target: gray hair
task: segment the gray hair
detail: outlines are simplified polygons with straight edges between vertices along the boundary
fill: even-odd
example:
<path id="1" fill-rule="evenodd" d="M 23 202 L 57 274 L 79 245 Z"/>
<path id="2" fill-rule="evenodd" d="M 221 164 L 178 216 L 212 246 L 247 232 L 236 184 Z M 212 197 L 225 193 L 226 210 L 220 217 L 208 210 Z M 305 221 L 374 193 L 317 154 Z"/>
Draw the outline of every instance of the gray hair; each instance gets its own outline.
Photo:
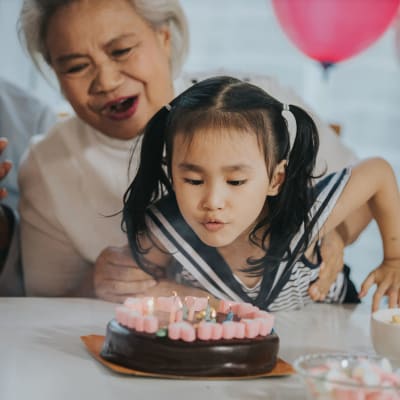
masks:
<path id="1" fill-rule="evenodd" d="M 178 76 L 180 72 L 187 55 L 189 46 L 189 34 L 187 21 L 179 0 L 128 0 L 139 14 L 155 31 L 165 25 L 169 28 L 171 36 L 171 58 L 170 62 L 172 74 L 174 78 Z M 24 0 L 19 17 L 18 26 L 19 36 L 21 41 L 25 46 L 31 58 L 39 70 L 43 72 L 41 65 L 43 60 L 50 65 L 50 60 L 47 48 L 45 42 L 47 28 L 50 19 L 57 9 L 70 3 L 77 0 Z"/>

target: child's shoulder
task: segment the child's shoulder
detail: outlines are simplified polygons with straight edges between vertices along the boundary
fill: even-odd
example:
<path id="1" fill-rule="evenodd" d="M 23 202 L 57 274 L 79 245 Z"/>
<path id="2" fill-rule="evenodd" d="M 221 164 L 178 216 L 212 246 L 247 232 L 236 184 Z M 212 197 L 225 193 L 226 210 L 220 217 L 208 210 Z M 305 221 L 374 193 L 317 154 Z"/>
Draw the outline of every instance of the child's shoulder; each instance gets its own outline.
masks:
<path id="1" fill-rule="evenodd" d="M 312 192 L 315 197 L 319 196 L 325 192 L 329 192 L 332 190 L 338 189 L 341 185 L 347 181 L 351 174 L 351 167 L 346 167 L 341 170 L 325 175 L 317 180 L 312 187 Z"/>
<path id="2" fill-rule="evenodd" d="M 175 195 L 173 194 L 168 194 L 164 196 L 151 205 L 147 210 L 147 215 L 154 219 L 166 221 L 173 223 L 178 222 L 183 219 L 178 206 Z"/>
<path id="3" fill-rule="evenodd" d="M 167 211 L 172 212 L 176 212 L 176 210 L 179 210 L 177 203 L 176 198 L 174 194 L 167 194 L 160 199 L 153 203 L 150 209 L 153 210 L 155 209 L 163 212 Z"/>

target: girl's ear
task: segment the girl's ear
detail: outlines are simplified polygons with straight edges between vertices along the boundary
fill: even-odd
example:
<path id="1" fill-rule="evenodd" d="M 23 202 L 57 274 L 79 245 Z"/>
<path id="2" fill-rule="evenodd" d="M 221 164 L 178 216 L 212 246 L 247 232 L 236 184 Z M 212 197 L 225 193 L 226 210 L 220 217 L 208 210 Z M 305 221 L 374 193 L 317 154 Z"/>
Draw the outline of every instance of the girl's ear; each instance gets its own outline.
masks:
<path id="1" fill-rule="evenodd" d="M 279 192 L 281 187 L 285 180 L 286 176 L 286 172 L 287 160 L 282 160 L 275 168 L 272 178 L 270 182 L 267 194 L 269 196 L 276 196 Z"/>

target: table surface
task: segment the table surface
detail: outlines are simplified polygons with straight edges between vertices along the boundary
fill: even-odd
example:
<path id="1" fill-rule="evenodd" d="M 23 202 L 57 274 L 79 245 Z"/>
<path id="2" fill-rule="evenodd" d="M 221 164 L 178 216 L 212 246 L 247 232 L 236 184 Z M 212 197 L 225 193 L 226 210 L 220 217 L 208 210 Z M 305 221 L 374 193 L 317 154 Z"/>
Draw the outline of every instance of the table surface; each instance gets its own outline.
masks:
<path id="1" fill-rule="evenodd" d="M 187 380 L 177 380 L 129 377 L 116 374 L 94 360 L 80 340 L 80 336 L 91 334 L 105 334 L 106 323 L 113 317 L 115 304 L 87 299 L 0 298 L 0 400 L 38 399 L 42 400 L 101 399 L 159 399 L 166 398 L 202 400 L 244 399 L 248 400 L 269 399 L 307 399 L 307 392 L 302 380 L 298 374 L 286 377 L 231 381 Z M 317 352 L 352 351 L 375 354 L 370 339 L 370 310 L 368 305 L 349 306 L 314 304 L 301 310 L 276 313 L 276 330 L 280 337 L 280 357 L 291 363 L 300 355 Z"/>

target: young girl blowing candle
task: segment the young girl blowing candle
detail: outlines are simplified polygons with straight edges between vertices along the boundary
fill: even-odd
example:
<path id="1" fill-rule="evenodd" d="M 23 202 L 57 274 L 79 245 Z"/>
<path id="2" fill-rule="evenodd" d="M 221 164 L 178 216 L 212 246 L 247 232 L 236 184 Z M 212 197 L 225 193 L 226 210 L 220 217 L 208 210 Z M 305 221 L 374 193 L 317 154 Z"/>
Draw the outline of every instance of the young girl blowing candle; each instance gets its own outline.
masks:
<path id="1" fill-rule="evenodd" d="M 283 104 L 255 86 L 230 77 L 215 77 L 196 84 L 160 110 L 145 127 L 139 170 L 124 198 L 124 222 L 134 258 L 140 267 L 159 279 L 164 278 L 203 289 L 218 298 L 249 302 L 271 311 L 301 307 L 311 301 L 308 291 L 311 282 L 317 279 L 320 261 L 319 238 L 336 227 L 360 207 L 368 203 L 379 226 L 383 242 L 384 258 L 380 266 L 371 272 L 363 284 L 359 296 L 363 297 L 374 283 L 378 286 L 373 301 L 373 309 L 378 308 L 381 297 L 388 294 L 390 307 L 400 304 L 400 203 L 398 187 L 391 167 L 382 159 L 370 159 L 314 182 L 312 174 L 318 149 L 318 133 L 310 116 L 299 107 Z M 347 273 L 341 273 L 324 301 L 340 303 L 358 296 Z"/>

